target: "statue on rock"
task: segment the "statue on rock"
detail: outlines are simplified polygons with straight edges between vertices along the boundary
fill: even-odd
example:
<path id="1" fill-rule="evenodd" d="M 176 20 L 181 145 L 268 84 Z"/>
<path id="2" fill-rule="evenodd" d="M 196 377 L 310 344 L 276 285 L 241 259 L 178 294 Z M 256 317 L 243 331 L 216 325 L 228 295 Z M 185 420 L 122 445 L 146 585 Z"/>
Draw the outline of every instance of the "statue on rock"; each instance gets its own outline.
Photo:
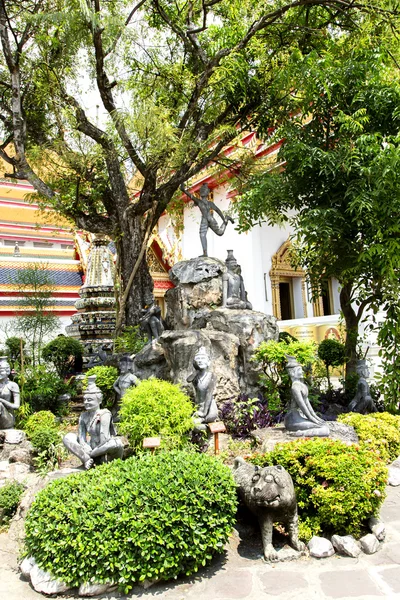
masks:
<path id="1" fill-rule="evenodd" d="M 252 304 L 248 301 L 240 266 L 233 255 L 233 250 L 228 250 L 228 255 L 225 263 L 227 267 L 227 272 L 223 274 L 222 278 L 223 294 L 223 300 L 222 305 L 227 308 L 243 310 L 244 309 L 252 309 Z"/>
<path id="2" fill-rule="evenodd" d="M 197 430 L 206 430 L 206 424 L 216 421 L 218 416 L 218 409 L 213 395 L 216 381 L 213 373 L 210 368 L 211 360 L 209 355 L 204 347 L 200 347 L 194 357 L 193 362 L 194 372 L 186 380 L 195 387 L 197 409 L 194 416 L 195 424 Z"/>
<path id="3" fill-rule="evenodd" d="M 18 384 L 15 383 L 9 380 L 9 375 L 11 370 L 7 358 L 6 356 L 0 357 L 0 429 L 10 429 L 14 427 L 15 420 L 14 411 L 20 407 L 20 390 Z"/>
<path id="4" fill-rule="evenodd" d="M 164 327 L 162 323 L 161 310 L 159 306 L 155 302 L 153 297 L 150 297 L 146 306 L 142 310 L 142 316 L 140 319 L 140 324 L 145 332 L 148 336 L 150 342 L 157 340 L 164 330 Z"/>
<path id="5" fill-rule="evenodd" d="M 122 458 L 123 452 L 123 446 L 121 440 L 116 436 L 116 432 L 112 420 L 111 412 L 107 409 L 100 409 L 100 405 L 102 401 L 102 391 L 95 385 L 96 375 L 88 376 L 88 386 L 84 393 L 84 401 L 85 411 L 80 415 L 78 426 L 78 434 L 69 433 L 64 436 L 63 441 L 65 446 L 69 451 L 80 459 L 85 469 L 89 469 L 96 464 L 107 462 L 117 458 Z M 89 441 L 86 440 L 89 435 Z"/>
<path id="6" fill-rule="evenodd" d="M 228 222 L 234 222 L 233 217 L 224 215 L 217 205 L 213 202 L 208 200 L 208 196 L 210 192 L 209 186 L 205 183 L 199 189 L 200 199 L 192 194 L 181 185 L 181 189 L 195 204 L 200 210 L 202 216 L 200 226 L 200 237 L 204 256 L 208 256 L 207 249 L 207 237 L 208 229 L 211 229 L 217 236 L 222 236 L 225 232 Z M 222 218 L 222 223 L 220 226 L 211 212 L 214 211 Z"/>
<path id="7" fill-rule="evenodd" d="M 247 507 L 257 516 L 261 530 L 265 561 L 277 561 L 279 557 L 272 544 L 273 524 L 278 523 L 284 524 L 289 535 L 290 544 L 297 551 L 302 552 L 305 548 L 304 544 L 298 538 L 298 517 L 296 497 L 292 479 L 288 472 L 280 465 L 261 468 L 252 464 L 246 463 L 242 457 L 237 457 L 234 463 L 233 474 L 239 493 Z"/>
<path id="8" fill-rule="evenodd" d="M 356 412 L 362 414 L 367 414 L 373 412 L 377 412 L 377 409 L 371 396 L 369 386 L 367 379 L 370 375 L 365 359 L 359 360 L 358 361 L 356 369 L 359 376 L 355 398 L 349 403 L 349 411 Z"/>
<path id="9" fill-rule="evenodd" d="M 294 357 L 287 356 L 288 363 L 286 368 L 292 382 L 291 391 L 291 402 L 289 410 L 285 417 L 284 423 L 286 430 L 290 432 L 293 436 L 302 437 L 310 437 L 314 436 L 323 437 L 327 437 L 331 434 L 329 428 L 325 421 L 316 415 L 308 399 L 308 386 L 302 381 L 304 375 L 302 366 L 298 363 Z"/>
<path id="10" fill-rule="evenodd" d="M 119 360 L 119 365 L 120 375 L 114 383 L 113 386 L 117 396 L 117 401 L 115 407 L 112 408 L 113 420 L 115 422 L 119 421 L 118 415 L 121 399 L 129 388 L 137 385 L 140 381 L 133 373 L 133 359 L 128 355 L 124 355 Z"/>

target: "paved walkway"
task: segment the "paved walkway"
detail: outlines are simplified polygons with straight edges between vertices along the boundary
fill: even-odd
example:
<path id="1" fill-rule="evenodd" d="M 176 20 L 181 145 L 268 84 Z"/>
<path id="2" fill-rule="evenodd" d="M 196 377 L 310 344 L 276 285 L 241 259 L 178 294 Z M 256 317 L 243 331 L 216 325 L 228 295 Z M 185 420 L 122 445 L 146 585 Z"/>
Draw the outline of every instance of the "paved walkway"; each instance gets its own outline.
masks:
<path id="1" fill-rule="evenodd" d="M 269 598 L 275 600 L 323 600 L 336 599 L 345 600 L 361 598 L 365 600 L 391 599 L 400 600 L 400 487 L 388 489 L 388 494 L 380 514 L 386 525 L 387 537 L 377 554 L 369 556 L 363 554 L 357 559 L 335 556 L 320 560 L 306 558 L 293 562 L 268 565 L 261 558 L 261 541 L 250 545 L 236 536 L 232 537 L 225 554 L 214 561 L 212 565 L 193 578 L 179 580 L 169 584 L 156 584 L 146 590 L 138 587 L 128 596 L 116 594 L 102 597 L 112 599 L 135 598 L 161 600 L 263 600 Z M 0 600 L 36 600 L 44 598 L 19 577 L 17 567 L 17 549 L 11 542 L 6 534 L 0 534 Z"/>

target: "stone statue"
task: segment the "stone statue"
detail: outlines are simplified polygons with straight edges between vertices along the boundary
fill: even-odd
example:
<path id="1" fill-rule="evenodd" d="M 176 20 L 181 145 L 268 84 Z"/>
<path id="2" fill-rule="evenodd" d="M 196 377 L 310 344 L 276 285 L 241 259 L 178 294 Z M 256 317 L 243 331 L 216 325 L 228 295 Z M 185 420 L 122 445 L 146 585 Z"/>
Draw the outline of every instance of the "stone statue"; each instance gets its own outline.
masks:
<path id="1" fill-rule="evenodd" d="M 163 323 L 162 325 L 161 311 L 160 307 L 155 303 L 153 297 L 146 306 L 142 310 L 142 316 L 140 319 L 140 323 L 145 332 L 148 336 L 150 342 L 157 340 L 164 330 Z"/>
<path id="2" fill-rule="evenodd" d="M 373 412 L 377 412 L 377 409 L 371 396 L 369 386 L 367 379 L 370 375 L 365 359 L 359 360 L 358 361 L 356 369 L 359 377 L 356 394 L 355 396 L 349 405 L 349 411 L 357 412 L 363 414 L 367 414 Z"/>
<path id="3" fill-rule="evenodd" d="M 117 396 L 117 401 L 115 407 L 112 408 L 113 421 L 118 423 L 118 414 L 121 400 L 127 390 L 131 387 L 138 385 L 140 380 L 132 373 L 133 365 L 133 359 L 129 355 L 125 355 L 120 358 L 119 363 L 120 375 L 114 383 L 113 386 Z"/>
<path id="4" fill-rule="evenodd" d="M 215 377 L 213 373 L 210 369 L 210 365 L 211 361 L 209 355 L 204 347 L 200 347 L 196 353 L 193 360 L 193 365 L 195 370 L 187 379 L 188 382 L 193 384 L 196 394 L 196 401 L 197 409 L 194 416 L 195 423 L 198 430 L 202 429 L 206 430 L 206 424 L 216 421 L 218 416 L 218 408 L 213 396 L 215 384 Z"/>
<path id="5" fill-rule="evenodd" d="M 88 369 L 92 368 L 96 366 L 103 366 L 106 361 L 108 356 L 107 352 L 108 346 L 107 344 L 103 344 L 97 348 L 95 352 L 93 349 L 93 346 L 90 346 L 89 351 L 89 356 L 88 354 L 89 361 L 87 365 Z"/>
<path id="6" fill-rule="evenodd" d="M 272 466 L 261 468 L 245 462 L 242 457 L 237 457 L 234 463 L 233 474 L 240 495 L 247 507 L 257 516 L 261 530 L 265 561 L 278 561 L 278 555 L 272 544 L 273 523 L 284 523 L 289 535 L 290 543 L 294 549 L 300 552 L 304 550 L 305 546 L 298 538 L 298 522 L 297 503 L 293 484 L 290 474 L 281 466 Z"/>
<path id="7" fill-rule="evenodd" d="M 207 235 L 209 227 L 217 236 L 222 236 L 225 232 L 228 222 L 234 222 L 233 217 L 224 215 L 220 209 L 216 206 L 214 202 L 208 200 L 208 197 L 210 190 L 208 186 L 205 182 L 199 189 L 200 199 L 192 194 L 181 185 L 180 189 L 191 199 L 200 210 L 202 216 L 200 226 L 200 237 L 204 256 L 208 256 L 207 251 Z M 212 213 L 212 209 L 219 215 L 222 220 L 222 224 L 219 226 Z"/>
<path id="8" fill-rule="evenodd" d="M 20 390 L 17 384 L 9 380 L 10 368 L 7 357 L 0 357 L 0 429 L 10 429 L 14 427 L 15 420 L 14 411 L 20 407 Z"/>
<path id="9" fill-rule="evenodd" d="M 310 437 L 315 436 L 322 437 L 326 437 L 330 435 L 330 431 L 328 426 L 323 419 L 319 418 L 315 413 L 308 399 L 308 387 L 302 380 L 304 377 L 302 366 L 298 363 L 294 357 L 287 356 L 288 363 L 286 368 L 292 382 L 291 393 L 291 402 L 289 410 L 285 417 L 284 423 L 286 430 L 295 436 L 302 437 L 300 436 Z"/>
<path id="10" fill-rule="evenodd" d="M 247 294 L 245 290 L 243 278 L 241 274 L 241 269 L 233 255 L 233 250 L 228 250 L 228 255 L 225 263 L 227 267 L 227 272 L 223 274 L 222 278 L 223 294 L 223 307 L 234 309 L 252 309 L 252 305 L 247 298 Z"/>
<path id="11" fill-rule="evenodd" d="M 88 386 L 84 393 L 84 401 L 85 411 L 80 415 L 78 426 L 78 434 L 69 433 L 64 436 L 63 441 L 65 446 L 69 451 L 80 459 L 85 469 L 89 469 L 96 464 L 110 461 L 116 458 L 122 458 L 123 452 L 123 446 L 120 438 L 116 437 L 116 432 L 112 420 L 111 412 L 107 409 L 100 409 L 100 405 L 102 400 L 102 393 L 95 383 L 96 375 L 88 376 Z M 86 440 L 89 435 L 89 442 Z"/>

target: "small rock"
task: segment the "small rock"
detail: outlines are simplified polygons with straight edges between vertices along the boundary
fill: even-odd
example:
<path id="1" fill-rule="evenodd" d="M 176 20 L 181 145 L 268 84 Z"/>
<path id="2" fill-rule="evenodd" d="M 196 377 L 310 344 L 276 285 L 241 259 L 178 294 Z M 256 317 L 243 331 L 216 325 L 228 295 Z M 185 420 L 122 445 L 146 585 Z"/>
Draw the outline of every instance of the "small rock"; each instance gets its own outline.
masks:
<path id="1" fill-rule="evenodd" d="M 400 485 L 400 468 L 396 466 L 391 465 L 390 467 L 389 465 L 389 471 L 388 484 L 391 486 L 396 487 Z"/>
<path id="2" fill-rule="evenodd" d="M 384 540 L 386 536 L 386 532 L 384 523 L 378 518 L 374 517 L 371 517 L 368 521 L 368 526 L 370 527 L 371 531 L 376 537 L 379 541 L 383 541 Z"/>
<path id="3" fill-rule="evenodd" d="M 26 436 L 25 432 L 21 430 L 15 429 L 9 429 L 5 430 L 5 443 L 12 444 L 18 444 L 25 440 Z"/>
<path id="4" fill-rule="evenodd" d="M 29 580 L 30 578 L 30 573 L 32 569 L 36 564 L 34 557 L 26 557 L 22 562 L 20 565 L 20 570 L 23 577 Z"/>
<path id="5" fill-rule="evenodd" d="M 40 569 L 38 565 L 34 565 L 30 572 L 30 576 L 32 585 L 36 591 L 41 593 L 50 595 L 55 594 L 63 593 L 71 589 L 71 586 L 68 585 L 55 579 L 54 579 L 52 575 Z"/>
<path id="6" fill-rule="evenodd" d="M 354 558 L 358 557 L 361 552 L 361 549 L 352 535 L 345 536 L 333 535 L 331 539 L 332 543 L 334 547 L 339 553 L 348 555 Z"/>
<path id="7" fill-rule="evenodd" d="M 379 548 L 379 542 L 375 535 L 371 533 L 367 534 L 361 538 L 360 539 L 361 548 L 365 554 L 373 554 L 377 552 Z"/>
<path id="8" fill-rule="evenodd" d="M 318 558 L 326 558 L 332 556 L 335 552 L 331 542 L 327 539 L 322 537 L 314 536 L 308 543 L 308 548 L 310 552 L 311 556 Z"/>
<path id="9" fill-rule="evenodd" d="M 138 582 L 139 586 L 143 587 L 145 590 L 149 588 L 153 585 L 157 583 L 160 580 L 156 578 L 153 579 L 146 579 L 140 582 Z"/>
<path id="10" fill-rule="evenodd" d="M 88 597 L 95 596 L 107 593 L 113 591 L 117 587 L 113 584 L 109 583 L 105 584 L 89 583 L 84 583 L 80 585 L 78 592 L 79 596 L 83 596 Z"/>
<path id="11" fill-rule="evenodd" d="M 24 463 L 30 465 L 32 464 L 32 456 L 29 450 L 21 448 L 17 448 L 13 450 L 12 450 L 9 456 L 9 462 L 12 463 Z"/>

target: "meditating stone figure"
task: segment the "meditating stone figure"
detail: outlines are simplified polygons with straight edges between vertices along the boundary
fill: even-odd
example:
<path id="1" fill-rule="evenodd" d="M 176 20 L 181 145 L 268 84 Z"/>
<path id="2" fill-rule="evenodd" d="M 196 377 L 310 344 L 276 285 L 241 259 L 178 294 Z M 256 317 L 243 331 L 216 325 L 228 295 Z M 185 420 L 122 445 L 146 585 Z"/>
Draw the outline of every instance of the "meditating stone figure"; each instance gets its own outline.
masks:
<path id="1" fill-rule="evenodd" d="M 365 359 L 363 359 L 358 361 L 356 369 L 359 376 L 355 398 L 349 403 L 349 411 L 357 412 L 361 414 L 366 414 L 378 411 L 371 396 L 369 386 L 367 379 L 370 375 Z"/>
<path id="2" fill-rule="evenodd" d="M 204 347 L 200 347 L 196 353 L 193 360 L 193 364 L 195 371 L 188 377 L 187 381 L 193 383 L 196 394 L 196 401 L 197 409 L 194 415 L 195 424 L 197 430 L 206 429 L 206 424 L 216 421 L 218 416 L 218 408 L 213 396 L 215 384 L 215 377 L 210 368 L 211 361 L 209 355 Z"/>
<path id="3" fill-rule="evenodd" d="M 228 250 L 228 255 L 225 263 L 227 267 L 227 272 L 223 274 L 222 278 L 223 292 L 223 307 L 234 309 L 252 309 L 252 305 L 247 299 L 243 278 L 241 274 L 241 269 L 233 255 L 233 250 Z"/>
<path id="4" fill-rule="evenodd" d="M 85 469 L 89 469 L 96 464 L 110 461 L 116 458 L 122 458 L 123 452 L 123 446 L 121 441 L 117 436 L 112 420 L 111 412 L 107 409 L 100 409 L 100 405 L 102 400 L 102 393 L 95 383 L 96 375 L 88 376 L 88 386 L 84 393 L 84 398 L 85 412 L 80 415 L 78 426 L 78 434 L 69 433 L 65 435 L 63 440 L 64 444 L 69 451 L 80 459 Z M 89 441 L 86 440 L 89 435 Z"/>
<path id="5" fill-rule="evenodd" d="M 164 330 L 163 323 L 162 325 L 161 311 L 160 307 L 155 303 L 153 298 L 151 298 L 146 306 L 142 310 L 142 316 L 140 319 L 140 323 L 148 336 L 150 342 L 157 340 Z"/>
<path id="6" fill-rule="evenodd" d="M 200 210 L 202 216 L 200 226 L 200 238 L 204 256 L 208 256 L 207 251 L 207 235 L 209 227 L 217 236 L 222 236 L 225 232 L 228 222 L 234 222 L 233 217 L 224 215 L 217 205 L 213 202 L 208 200 L 208 196 L 210 192 L 209 186 L 205 183 L 199 189 L 200 198 L 196 197 L 187 190 L 182 185 L 180 189 L 191 199 Z M 222 221 L 221 225 L 218 224 L 212 213 L 213 210 L 221 217 Z"/>
<path id="7" fill-rule="evenodd" d="M 10 429 L 14 427 L 15 418 L 14 415 L 14 411 L 20 407 L 20 390 L 17 384 L 9 380 L 10 368 L 7 358 L 6 356 L 0 357 L 0 429 Z"/>
<path id="8" fill-rule="evenodd" d="M 285 417 L 284 423 L 286 430 L 290 432 L 292 436 L 302 437 L 300 436 L 309 437 L 315 436 L 322 437 L 326 437 L 330 435 L 330 431 L 328 426 L 323 419 L 319 418 L 315 413 L 308 399 L 308 386 L 302 381 L 304 375 L 302 366 L 298 363 L 294 357 L 287 356 L 288 363 L 286 368 L 292 382 L 291 393 L 291 402 L 289 410 Z"/>

